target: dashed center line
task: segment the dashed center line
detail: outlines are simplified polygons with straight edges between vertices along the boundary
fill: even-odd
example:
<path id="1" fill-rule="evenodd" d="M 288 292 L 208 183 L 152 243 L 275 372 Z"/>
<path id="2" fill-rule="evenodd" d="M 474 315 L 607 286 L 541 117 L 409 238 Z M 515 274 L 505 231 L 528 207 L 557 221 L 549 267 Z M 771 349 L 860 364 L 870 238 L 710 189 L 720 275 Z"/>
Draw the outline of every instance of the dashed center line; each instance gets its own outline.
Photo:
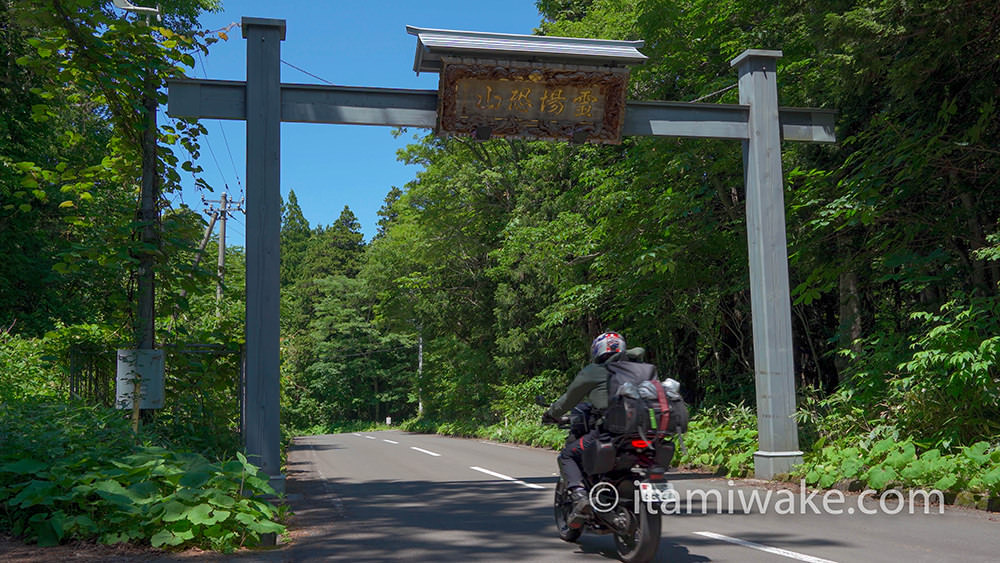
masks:
<path id="1" fill-rule="evenodd" d="M 505 480 L 513 482 L 534 489 L 544 489 L 544 486 L 532 483 L 528 483 L 510 476 L 509 476 L 476 466 L 470 466 L 470 469 L 489 475 Z"/>
<path id="2" fill-rule="evenodd" d="M 409 448 L 418 451 L 422 453 L 436 457 L 440 457 L 441 454 L 436 453 L 431 451 L 420 448 L 418 447 L 412 446 Z"/>
<path id="3" fill-rule="evenodd" d="M 361 437 L 362 435 L 362 434 L 355 432 L 356 433 L 351 433 L 355 436 Z"/>
<path id="4" fill-rule="evenodd" d="M 363 436 L 368 439 L 376 440 L 376 437 L 368 435 Z"/>
<path id="5" fill-rule="evenodd" d="M 383 441 L 392 444 L 398 444 L 399 442 L 387 439 L 383 439 Z"/>
<path id="6" fill-rule="evenodd" d="M 701 531 L 694 534 L 713 539 L 724 541 L 745 547 L 810 563 L 836 563 L 830 560 L 803 554 L 779 548 L 764 545 L 708 531 Z"/>

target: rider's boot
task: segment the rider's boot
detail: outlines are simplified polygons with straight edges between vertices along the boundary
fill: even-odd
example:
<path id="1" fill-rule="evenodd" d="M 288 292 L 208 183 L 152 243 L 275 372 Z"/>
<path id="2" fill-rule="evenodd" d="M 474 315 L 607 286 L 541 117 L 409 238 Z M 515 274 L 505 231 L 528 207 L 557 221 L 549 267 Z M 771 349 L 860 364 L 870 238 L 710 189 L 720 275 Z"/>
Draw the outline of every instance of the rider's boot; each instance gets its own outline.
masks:
<path id="1" fill-rule="evenodd" d="M 570 491 L 570 495 L 573 502 L 573 508 L 567 520 L 567 524 L 572 528 L 580 528 L 586 521 L 591 511 L 591 507 L 589 497 L 586 491 L 583 487 L 573 487 Z"/>

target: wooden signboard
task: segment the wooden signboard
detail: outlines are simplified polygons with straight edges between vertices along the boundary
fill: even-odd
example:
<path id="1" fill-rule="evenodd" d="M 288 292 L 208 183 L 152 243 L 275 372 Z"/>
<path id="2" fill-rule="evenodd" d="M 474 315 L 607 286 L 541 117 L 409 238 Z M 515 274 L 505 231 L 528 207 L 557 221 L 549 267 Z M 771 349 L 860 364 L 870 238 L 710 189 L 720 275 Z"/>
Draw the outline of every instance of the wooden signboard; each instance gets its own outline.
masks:
<path id="1" fill-rule="evenodd" d="M 440 74 L 438 120 L 437 133 L 472 135 L 484 140 L 492 136 L 528 139 L 587 141 L 612 144 L 620 144 L 629 69 L 556 65 L 528 63 L 446 59 Z"/>

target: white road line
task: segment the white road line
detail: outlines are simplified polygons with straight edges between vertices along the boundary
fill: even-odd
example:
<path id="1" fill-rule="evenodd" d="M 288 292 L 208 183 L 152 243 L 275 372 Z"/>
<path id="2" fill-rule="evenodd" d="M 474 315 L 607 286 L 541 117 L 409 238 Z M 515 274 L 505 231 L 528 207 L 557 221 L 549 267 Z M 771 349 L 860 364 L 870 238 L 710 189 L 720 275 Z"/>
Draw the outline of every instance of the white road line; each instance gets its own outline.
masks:
<path id="1" fill-rule="evenodd" d="M 313 460 L 312 466 L 315 470 L 317 475 L 320 477 L 320 481 L 325 492 L 329 495 L 336 514 L 342 518 L 344 515 L 344 508 L 341 499 L 335 494 L 329 481 L 321 469 L 315 444 L 310 444 L 309 452 Z"/>
<path id="2" fill-rule="evenodd" d="M 431 451 L 420 448 L 418 447 L 412 446 L 409 448 L 435 457 L 439 457 L 441 454 L 436 453 Z"/>
<path id="3" fill-rule="evenodd" d="M 505 480 L 517 483 L 530 488 L 537 489 L 544 489 L 545 487 L 541 485 L 530 483 L 499 473 L 476 466 L 470 466 L 470 469 L 496 477 Z"/>
<path id="4" fill-rule="evenodd" d="M 512 449 L 523 449 L 519 447 L 512 445 L 493 442 L 488 441 L 484 440 L 480 440 L 480 443 Z"/>
<path id="5" fill-rule="evenodd" d="M 354 432 L 356 433 L 351 433 L 355 436 L 361 437 L 363 435 L 359 433 Z"/>
<path id="6" fill-rule="evenodd" d="M 376 437 L 368 435 L 363 436 L 368 439 L 376 440 Z"/>
<path id="7" fill-rule="evenodd" d="M 383 441 L 391 444 L 398 444 L 398 442 L 396 441 L 385 439 L 383 439 Z"/>
<path id="8" fill-rule="evenodd" d="M 708 531 L 701 531 L 694 534 L 714 539 L 719 540 L 761 551 L 811 563 L 836 563 L 830 560 L 803 554 L 779 548 L 764 545 Z"/>

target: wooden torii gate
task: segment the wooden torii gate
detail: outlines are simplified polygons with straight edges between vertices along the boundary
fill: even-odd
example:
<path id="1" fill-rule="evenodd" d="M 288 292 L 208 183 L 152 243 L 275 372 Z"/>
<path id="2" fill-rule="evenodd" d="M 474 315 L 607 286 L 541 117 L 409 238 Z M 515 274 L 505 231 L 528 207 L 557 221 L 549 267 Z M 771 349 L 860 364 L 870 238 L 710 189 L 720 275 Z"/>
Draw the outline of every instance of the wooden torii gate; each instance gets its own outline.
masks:
<path id="1" fill-rule="evenodd" d="M 249 458 L 271 476 L 271 483 L 280 493 L 284 488 L 284 476 L 280 475 L 279 386 L 280 122 L 297 122 L 434 128 L 438 120 L 438 91 L 292 84 L 280 84 L 280 43 L 285 37 L 285 20 L 243 17 L 242 33 L 247 42 L 247 82 L 186 79 L 169 82 L 168 114 L 173 117 L 245 120 L 247 140 L 246 165 L 246 373 L 244 438 Z M 796 423 L 790 302 L 781 161 L 781 141 L 834 142 L 834 111 L 817 109 L 779 108 L 775 75 L 780 51 L 748 49 L 731 62 L 739 74 L 739 105 L 648 101 L 627 101 L 622 135 L 732 139 L 742 141 L 746 190 L 754 359 L 760 449 L 755 454 L 755 475 L 767 479 L 801 462 Z"/>

